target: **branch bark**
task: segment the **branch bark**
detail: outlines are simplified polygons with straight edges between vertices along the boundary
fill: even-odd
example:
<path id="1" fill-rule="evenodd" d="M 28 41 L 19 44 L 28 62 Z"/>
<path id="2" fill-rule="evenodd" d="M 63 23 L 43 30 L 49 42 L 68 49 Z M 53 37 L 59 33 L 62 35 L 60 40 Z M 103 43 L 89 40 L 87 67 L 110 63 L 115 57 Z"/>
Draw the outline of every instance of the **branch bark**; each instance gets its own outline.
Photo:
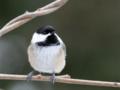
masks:
<path id="1" fill-rule="evenodd" d="M 93 86 L 109 87 L 115 87 L 120 88 L 120 82 L 114 82 L 100 81 L 90 80 L 78 79 L 74 79 L 72 78 L 68 75 L 62 75 L 60 76 L 56 76 L 55 78 L 55 82 L 59 83 L 74 84 L 84 85 Z M 0 74 L 0 80 L 26 80 L 27 76 L 26 75 L 22 75 L 8 74 Z M 50 81 L 51 80 L 50 76 L 47 76 L 37 75 L 32 77 L 32 81 Z"/>
<path id="2" fill-rule="evenodd" d="M 10 21 L 5 25 L 3 27 L 0 31 L 0 37 L 9 32 L 17 28 L 31 20 L 39 16 L 43 16 L 44 15 L 49 14 L 57 10 L 65 4 L 68 0 L 55 0 L 55 1 L 41 8 L 39 8 L 36 10 L 32 12 L 29 12 L 27 11 L 23 14 L 17 17 Z"/>

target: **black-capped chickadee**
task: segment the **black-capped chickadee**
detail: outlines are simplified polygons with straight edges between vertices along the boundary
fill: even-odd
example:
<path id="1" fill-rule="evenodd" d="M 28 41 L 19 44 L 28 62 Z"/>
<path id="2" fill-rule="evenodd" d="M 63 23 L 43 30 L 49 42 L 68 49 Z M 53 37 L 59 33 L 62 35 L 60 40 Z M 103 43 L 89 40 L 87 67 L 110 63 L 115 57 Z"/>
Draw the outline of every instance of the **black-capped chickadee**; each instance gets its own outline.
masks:
<path id="1" fill-rule="evenodd" d="M 45 73 L 52 74 L 53 79 L 55 75 L 55 73 L 59 73 L 64 69 L 65 65 L 66 49 L 64 42 L 63 42 L 59 36 L 55 33 L 55 29 L 51 26 L 47 25 L 48 26 L 44 26 L 40 28 L 34 33 L 30 44 L 28 48 L 28 56 L 29 62 L 32 67 L 34 70 L 35 71 L 39 72 L 40 73 Z M 31 79 L 34 72 L 30 72 L 28 75 L 27 80 Z"/>

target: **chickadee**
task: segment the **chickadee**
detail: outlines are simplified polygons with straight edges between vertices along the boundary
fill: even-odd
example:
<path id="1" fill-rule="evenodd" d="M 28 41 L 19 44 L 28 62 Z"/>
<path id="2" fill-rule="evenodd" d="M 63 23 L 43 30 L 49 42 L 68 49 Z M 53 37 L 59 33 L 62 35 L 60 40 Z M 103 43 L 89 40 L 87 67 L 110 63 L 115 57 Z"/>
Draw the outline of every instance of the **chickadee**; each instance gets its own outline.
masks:
<path id="1" fill-rule="evenodd" d="M 55 76 L 55 73 L 59 73 L 64 69 L 65 65 L 66 61 L 65 63 L 66 52 L 66 48 L 64 43 L 59 36 L 55 33 L 55 29 L 51 26 L 47 25 L 49 26 L 44 26 L 40 28 L 33 34 L 31 42 L 28 48 L 28 56 L 29 62 L 31 66 L 34 70 L 34 71 L 38 71 L 40 73 L 45 73 L 52 74 L 53 80 Z M 30 72 L 28 75 L 27 80 L 28 78 L 28 80 L 32 78 L 33 72 Z"/>

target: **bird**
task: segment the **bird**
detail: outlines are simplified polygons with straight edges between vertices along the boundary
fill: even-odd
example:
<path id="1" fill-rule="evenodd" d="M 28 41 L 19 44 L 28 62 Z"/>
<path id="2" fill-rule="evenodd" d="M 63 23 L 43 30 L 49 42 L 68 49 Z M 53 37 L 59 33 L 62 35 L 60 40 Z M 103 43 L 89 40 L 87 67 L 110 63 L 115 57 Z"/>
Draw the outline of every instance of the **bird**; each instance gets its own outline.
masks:
<path id="1" fill-rule="evenodd" d="M 35 72 L 40 73 L 52 74 L 51 75 L 51 80 L 54 84 L 55 80 L 55 74 L 59 74 L 64 68 L 66 64 L 66 47 L 63 41 L 58 35 L 55 31 L 57 30 L 52 26 L 50 25 L 46 25 L 44 26 L 43 26 L 37 29 L 33 35 L 30 43 L 28 47 L 27 53 L 28 55 L 28 60 L 30 64 L 30 65 L 33 69 L 33 71 L 28 74 L 27 79 L 27 80 L 31 80 L 33 75 Z"/>

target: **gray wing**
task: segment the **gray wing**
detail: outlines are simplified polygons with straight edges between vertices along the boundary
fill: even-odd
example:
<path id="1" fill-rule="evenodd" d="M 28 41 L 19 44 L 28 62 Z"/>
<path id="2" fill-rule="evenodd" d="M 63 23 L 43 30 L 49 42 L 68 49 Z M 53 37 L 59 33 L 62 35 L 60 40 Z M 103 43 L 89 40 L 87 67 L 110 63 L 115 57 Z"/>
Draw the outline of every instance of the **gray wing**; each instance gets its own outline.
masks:
<path id="1" fill-rule="evenodd" d="M 64 50 L 65 54 L 66 57 L 66 47 L 64 43 L 63 42 L 62 49 Z"/>

